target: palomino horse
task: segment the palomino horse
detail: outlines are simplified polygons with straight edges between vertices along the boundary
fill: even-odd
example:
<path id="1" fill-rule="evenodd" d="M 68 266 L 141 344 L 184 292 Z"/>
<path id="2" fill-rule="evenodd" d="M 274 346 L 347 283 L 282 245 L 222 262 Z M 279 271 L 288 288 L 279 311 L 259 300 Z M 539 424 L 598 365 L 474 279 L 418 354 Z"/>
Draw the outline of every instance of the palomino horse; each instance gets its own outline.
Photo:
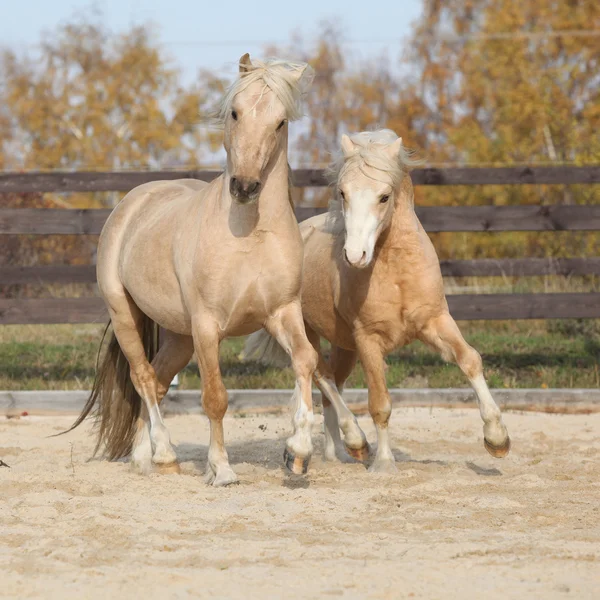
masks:
<path id="1" fill-rule="evenodd" d="M 114 334 L 98 372 L 90 399 L 74 426 L 78 426 L 97 404 L 98 448 L 103 445 L 110 460 L 131 454 L 133 464 L 147 472 L 152 463 L 178 471 L 177 458 L 158 407 L 173 377 L 186 366 L 195 351 L 201 374 L 203 407 L 210 421 L 207 482 L 219 487 L 237 481 L 224 445 L 223 418 L 229 403 L 219 368 L 219 344 L 225 337 L 245 335 L 265 326 L 290 354 L 296 374 L 294 433 L 286 442 L 285 464 L 296 473 L 305 472 L 312 451 L 311 426 L 313 422 L 311 380 L 318 358 L 305 333 L 300 301 L 303 243 L 290 199 L 287 152 L 289 120 L 301 118 L 301 96 L 313 79 L 309 65 L 274 60 L 252 64 L 247 54 L 240 59 L 240 75 L 223 98 L 219 113 L 227 156 L 226 172 L 209 184 L 191 180 L 163 181 L 141 185 L 127 194 L 110 215 L 99 240 L 97 271 L 99 289 L 107 305 Z M 156 334 L 158 325 L 166 330 L 163 344 L 157 349 Z"/>
<path id="2" fill-rule="evenodd" d="M 368 385 L 368 406 L 377 430 L 378 446 L 371 472 L 389 472 L 396 469 L 388 438 L 388 423 L 391 413 L 391 403 L 386 385 L 384 357 L 388 353 L 417 339 L 440 351 L 444 359 L 455 361 L 468 378 L 476 393 L 483 422 L 485 448 L 495 457 L 504 457 L 510 450 L 510 440 L 499 409 L 491 395 L 483 375 L 480 355 L 466 343 L 448 310 L 439 263 L 434 247 L 415 214 L 412 183 L 407 171 L 410 161 L 400 139 L 390 129 L 342 137 L 342 156 L 331 168 L 336 197 L 327 213 L 304 221 L 300 227 L 304 242 L 304 264 L 302 303 L 307 335 L 320 355 L 314 381 L 322 392 L 326 436 L 325 457 L 334 458 L 340 442 L 340 427 L 344 433 L 346 448 L 363 435 L 341 397 L 341 390 L 358 357 L 364 369 Z M 268 361 L 278 361 L 278 347 L 265 331 L 249 337 L 244 355 Z M 325 362 L 320 352 L 320 336 L 332 343 L 331 364 Z M 350 451 L 358 459 L 361 453 Z"/>

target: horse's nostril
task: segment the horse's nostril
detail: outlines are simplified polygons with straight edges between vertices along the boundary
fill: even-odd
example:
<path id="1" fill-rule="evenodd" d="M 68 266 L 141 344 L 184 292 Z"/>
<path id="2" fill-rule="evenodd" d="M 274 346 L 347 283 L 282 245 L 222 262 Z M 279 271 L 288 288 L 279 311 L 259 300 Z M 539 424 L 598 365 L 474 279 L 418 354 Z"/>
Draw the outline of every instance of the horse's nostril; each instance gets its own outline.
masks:
<path id="1" fill-rule="evenodd" d="M 363 251 L 361 259 L 361 263 L 365 263 L 366 261 L 366 251 Z"/>
<path id="2" fill-rule="evenodd" d="M 254 181 L 249 184 L 247 189 L 248 193 L 249 194 L 253 194 L 257 192 L 259 190 L 260 186 L 260 182 L 258 181 Z"/>

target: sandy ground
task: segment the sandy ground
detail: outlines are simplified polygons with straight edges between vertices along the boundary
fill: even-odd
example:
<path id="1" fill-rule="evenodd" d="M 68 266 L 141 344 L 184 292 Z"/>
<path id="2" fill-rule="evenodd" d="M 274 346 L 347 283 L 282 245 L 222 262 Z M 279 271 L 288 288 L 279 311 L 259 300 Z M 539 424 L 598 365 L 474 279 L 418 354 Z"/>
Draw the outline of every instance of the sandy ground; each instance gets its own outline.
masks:
<path id="1" fill-rule="evenodd" d="M 125 462 L 88 461 L 93 444 L 87 427 L 61 438 L 46 439 L 72 421 L 65 417 L 29 417 L 0 421 L 0 457 L 12 468 L 0 468 L 0 596 L 14 598 L 185 598 L 189 597 L 266 598 L 503 598 L 600 598 L 600 415 L 578 416 L 511 414 L 504 416 L 513 440 L 513 454 L 499 462 L 483 450 L 480 420 L 477 411 L 406 409 L 394 411 L 391 429 L 399 470 L 397 476 L 367 474 L 363 466 L 322 463 L 320 455 L 322 441 L 320 416 L 314 426 L 317 449 L 308 478 L 290 477 L 280 469 L 284 438 L 290 431 L 289 416 L 228 417 L 226 428 L 230 457 L 242 483 L 222 490 L 206 486 L 202 477 L 207 451 L 207 422 L 203 416 L 177 416 L 166 421 L 182 462 L 183 475 L 136 475 Z M 361 424 L 372 442 L 375 433 L 369 419 L 361 417 Z"/>

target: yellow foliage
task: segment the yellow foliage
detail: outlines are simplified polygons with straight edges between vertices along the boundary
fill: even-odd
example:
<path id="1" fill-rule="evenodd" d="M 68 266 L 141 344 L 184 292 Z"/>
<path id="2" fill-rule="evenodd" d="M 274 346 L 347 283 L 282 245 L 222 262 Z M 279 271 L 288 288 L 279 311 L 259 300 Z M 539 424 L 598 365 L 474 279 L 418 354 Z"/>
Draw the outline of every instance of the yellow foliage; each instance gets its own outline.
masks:
<path id="1" fill-rule="evenodd" d="M 93 17 L 61 26 L 41 44 L 41 55 L 39 60 L 6 51 L 1 58 L 0 167 L 7 169 L 48 170 L 58 169 L 79 170 L 112 170 L 196 165 L 205 136 L 197 130 L 201 107 L 205 99 L 199 88 L 181 89 L 178 71 L 170 65 L 161 49 L 155 45 L 153 32 L 146 27 L 135 26 L 122 35 L 111 34 Z"/>

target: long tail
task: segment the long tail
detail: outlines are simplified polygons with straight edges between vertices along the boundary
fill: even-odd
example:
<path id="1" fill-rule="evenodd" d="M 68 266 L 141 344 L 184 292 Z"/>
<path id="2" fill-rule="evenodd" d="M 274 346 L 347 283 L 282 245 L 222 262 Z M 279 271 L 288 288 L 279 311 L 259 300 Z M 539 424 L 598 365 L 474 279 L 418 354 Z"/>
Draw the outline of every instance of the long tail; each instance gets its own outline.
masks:
<path id="1" fill-rule="evenodd" d="M 94 456 L 103 445 L 105 455 L 110 461 L 130 455 L 137 430 L 137 420 L 141 413 L 142 401 L 130 378 L 130 366 L 118 343 L 116 336 L 111 332 L 107 348 L 102 357 L 101 352 L 110 326 L 109 322 L 104 332 L 99 351 L 95 378 L 90 396 L 82 412 L 74 423 L 65 433 L 69 432 L 81 424 L 91 413 L 95 421 L 97 440 Z M 142 329 L 142 339 L 148 361 L 151 362 L 158 350 L 158 325 L 144 314 Z"/>
<path id="2" fill-rule="evenodd" d="M 264 328 L 248 336 L 240 358 L 245 362 L 252 360 L 265 364 L 268 364 L 280 367 L 284 367 L 289 366 L 290 362 L 289 356 L 286 352 L 270 334 Z"/>

